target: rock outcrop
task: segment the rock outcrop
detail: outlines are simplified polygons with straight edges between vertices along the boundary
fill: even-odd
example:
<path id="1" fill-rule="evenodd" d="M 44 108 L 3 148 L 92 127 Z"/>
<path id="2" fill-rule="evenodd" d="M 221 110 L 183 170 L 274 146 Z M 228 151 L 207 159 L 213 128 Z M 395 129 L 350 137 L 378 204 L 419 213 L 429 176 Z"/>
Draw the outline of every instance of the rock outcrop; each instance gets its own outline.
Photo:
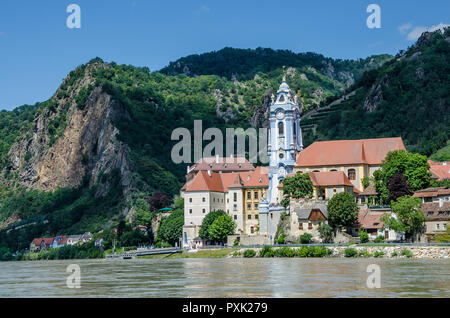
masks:
<path id="1" fill-rule="evenodd" d="M 107 174 L 116 168 L 120 171 L 123 190 L 125 194 L 131 190 L 131 177 L 132 167 L 127 146 L 117 139 L 118 129 L 114 127 L 113 122 L 130 118 L 124 108 L 100 87 L 96 87 L 92 89 L 83 107 L 77 106 L 76 97 L 82 89 L 94 84 L 92 73 L 97 67 L 105 67 L 104 63 L 95 63 L 87 66 L 83 77 L 76 84 L 76 88 L 71 89 L 68 97 L 58 99 L 58 92 L 50 100 L 57 106 L 54 112 L 51 108 L 46 108 L 35 118 L 33 130 L 25 134 L 18 141 L 14 143 L 9 152 L 10 165 L 9 170 L 18 174 L 19 183 L 29 189 L 38 189 L 48 191 L 52 191 L 58 188 L 70 188 L 79 186 L 86 176 L 89 180 L 89 185 L 92 186 L 102 174 Z M 61 136 L 51 143 L 52 134 L 48 131 L 50 124 L 55 117 L 60 116 L 66 107 L 66 126 Z M 108 193 L 108 184 L 101 183 L 97 189 L 97 195 L 102 196 Z"/>

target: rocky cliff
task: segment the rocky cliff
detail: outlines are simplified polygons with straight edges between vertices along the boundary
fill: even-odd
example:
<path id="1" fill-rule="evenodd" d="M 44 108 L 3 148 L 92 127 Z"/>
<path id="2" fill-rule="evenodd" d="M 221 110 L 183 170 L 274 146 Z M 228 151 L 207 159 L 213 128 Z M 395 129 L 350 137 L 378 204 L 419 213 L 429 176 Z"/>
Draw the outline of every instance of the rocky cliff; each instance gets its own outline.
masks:
<path id="1" fill-rule="evenodd" d="M 107 174 L 115 169 L 119 169 L 124 193 L 130 192 L 132 165 L 129 158 L 129 148 L 117 139 L 118 129 L 114 127 L 113 122 L 130 118 L 129 113 L 101 87 L 95 86 L 95 79 L 92 74 L 96 69 L 107 67 L 102 63 L 94 63 L 89 65 L 84 69 L 79 71 L 83 72 L 79 79 L 68 90 L 68 95 L 60 94 L 63 89 L 59 88 L 49 103 L 52 107 L 44 107 L 34 120 L 32 130 L 24 133 L 12 146 L 9 152 L 10 165 L 8 168 L 10 173 L 17 174 L 19 184 L 29 189 L 38 189 L 52 192 L 58 188 L 71 188 L 79 186 L 85 177 L 89 178 L 89 184 L 92 186 L 102 174 Z M 62 131 L 61 135 L 52 142 L 55 133 L 51 129 L 52 122 L 61 117 L 65 127 Z M 77 96 L 84 90 L 90 90 L 82 106 L 77 101 Z M 108 184 L 101 184 L 97 190 L 97 195 L 102 196 L 108 192 Z M 63 86 L 71 81 L 70 74 L 64 81 Z"/>

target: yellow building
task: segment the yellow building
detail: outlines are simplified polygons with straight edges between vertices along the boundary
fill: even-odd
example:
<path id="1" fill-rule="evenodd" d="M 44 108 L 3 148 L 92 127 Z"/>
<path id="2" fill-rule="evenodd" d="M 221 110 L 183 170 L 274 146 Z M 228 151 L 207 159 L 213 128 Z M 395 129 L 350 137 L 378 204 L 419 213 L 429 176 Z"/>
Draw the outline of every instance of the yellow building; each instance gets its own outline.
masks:
<path id="1" fill-rule="evenodd" d="M 364 177 L 372 177 L 374 171 L 380 169 L 382 162 L 389 152 L 397 150 L 406 150 L 403 141 L 399 136 L 394 138 L 363 139 L 359 140 L 347 140 L 325 141 L 315 142 L 298 154 L 297 159 L 297 165 L 293 171 L 298 172 L 306 173 L 313 172 L 343 172 L 354 187 L 359 191 L 363 190 L 362 181 Z"/>

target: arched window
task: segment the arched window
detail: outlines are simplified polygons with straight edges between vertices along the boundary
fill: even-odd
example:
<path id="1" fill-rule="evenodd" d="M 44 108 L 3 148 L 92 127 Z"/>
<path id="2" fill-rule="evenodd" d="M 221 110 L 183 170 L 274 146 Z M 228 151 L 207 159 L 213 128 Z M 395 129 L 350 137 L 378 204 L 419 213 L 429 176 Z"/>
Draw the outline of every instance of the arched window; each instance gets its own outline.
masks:
<path id="1" fill-rule="evenodd" d="M 279 122 L 278 124 L 279 134 L 280 136 L 284 136 L 284 126 L 283 122 Z"/>
<path id="2" fill-rule="evenodd" d="M 348 176 L 349 180 L 356 180 L 356 173 L 355 169 L 349 169 L 348 172 Z"/>
<path id="3" fill-rule="evenodd" d="M 339 170 L 336 169 L 331 169 L 330 172 L 334 172 L 333 171 L 335 172 Z"/>
<path id="4" fill-rule="evenodd" d="M 281 95 L 279 99 L 279 102 L 284 102 L 285 100 L 284 95 Z"/>

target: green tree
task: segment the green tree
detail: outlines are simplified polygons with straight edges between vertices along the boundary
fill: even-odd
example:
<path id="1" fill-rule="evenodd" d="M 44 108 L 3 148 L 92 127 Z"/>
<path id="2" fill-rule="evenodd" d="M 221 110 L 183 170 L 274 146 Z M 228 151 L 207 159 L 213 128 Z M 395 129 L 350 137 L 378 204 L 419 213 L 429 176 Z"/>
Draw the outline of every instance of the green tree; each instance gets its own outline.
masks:
<path id="1" fill-rule="evenodd" d="M 284 207 L 287 207 L 291 198 L 298 199 L 300 198 L 311 197 L 313 196 L 313 185 L 311 180 L 309 174 L 296 173 L 294 176 L 284 178 L 282 182 L 283 188 L 283 195 L 284 197 L 281 203 Z"/>
<path id="2" fill-rule="evenodd" d="M 318 229 L 320 236 L 320 237 L 324 243 L 332 243 L 333 241 L 333 230 L 331 226 L 325 223 L 323 223 Z"/>
<path id="3" fill-rule="evenodd" d="M 368 234 L 364 229 L 360 229 L 359 234 L 360 242 L 363 243 L 367 243 L 369 242 L 369 238 Z"/>
<path id="4" fill-rule="evenodd" d="M 211 225 L 209 231 L 210 237 L 215 241 L 221 242 L 225 242 L 227 238 L 228 235 L 232 235 L 233 234 L 236 227 L 236 224 L 230 216 L 226 215 L 220 215 Z"/>
<path id="5" fill-rule="evenodd" d="M 386 214 L 382 217 L 382 221 L 385 222 L 384 227 L 397 231 L 404 232 L 406 239 L 410 239 L 414 240 L 414 235 L 422 232 L 426 219 L 424 213 L 421 209 L 421 200 L 422 199 L 408 196 L 404 196 L 399 198 L 391 203 L 392 209 L 396 216 L 395 218 Z"/>
<path id="6" fill-rule="evenodd" d="M 179 240 L 182 236 L 182 228 L 184 224 L 184 211 L 179 209 L 174 211 L 167 217 L 162 219 L 161 222 L 160 227 L 158 231 L 158 237 L 159 241 L 166 242 L 174 246 Z"/>
<path id="7" fill-rule="evenodd" d="M 226 213 L 222 210 L 218 210 L 216 211 L 212 211 L 207 214 L 204 218 L 202 222 L 202 224 L 199 231 L 199 235 L 202 239 L 210 241 L 214 240 L 211 236 L 209 231 L 211 226 L 216 219 L 221 216 L 226 215 Z"/>
<path id="8" fill-rule="evenodd" d="M 431 177 L 429 170 L 430 167 L 425 156 L 419 154 L 415 154 L 402 150 L 397 150 L 388 153 L 382 164 L 381 169 L 375 172 L 374 174 L 376 190 L 380 193 L 381 200 L 385 203 L 389 203 L 389 191 L 388 186 L 391 179 L 394 175 L 399 174 L 404 175 L 409 186 L 407 190 L 411 192 L 426 188 L 430 185 Z"/>
<path id="9" fill-rule="evenodd" d="M 327 209 L 328 211 L 328 218 L 330 222 L 333 227 L 350 227 L 356 224 L 357 220 L 358 212 L 358 208 L 354 197 L 349 193 L 345 192 L 341 192 L 333 196 L 328 203 Z"/>

